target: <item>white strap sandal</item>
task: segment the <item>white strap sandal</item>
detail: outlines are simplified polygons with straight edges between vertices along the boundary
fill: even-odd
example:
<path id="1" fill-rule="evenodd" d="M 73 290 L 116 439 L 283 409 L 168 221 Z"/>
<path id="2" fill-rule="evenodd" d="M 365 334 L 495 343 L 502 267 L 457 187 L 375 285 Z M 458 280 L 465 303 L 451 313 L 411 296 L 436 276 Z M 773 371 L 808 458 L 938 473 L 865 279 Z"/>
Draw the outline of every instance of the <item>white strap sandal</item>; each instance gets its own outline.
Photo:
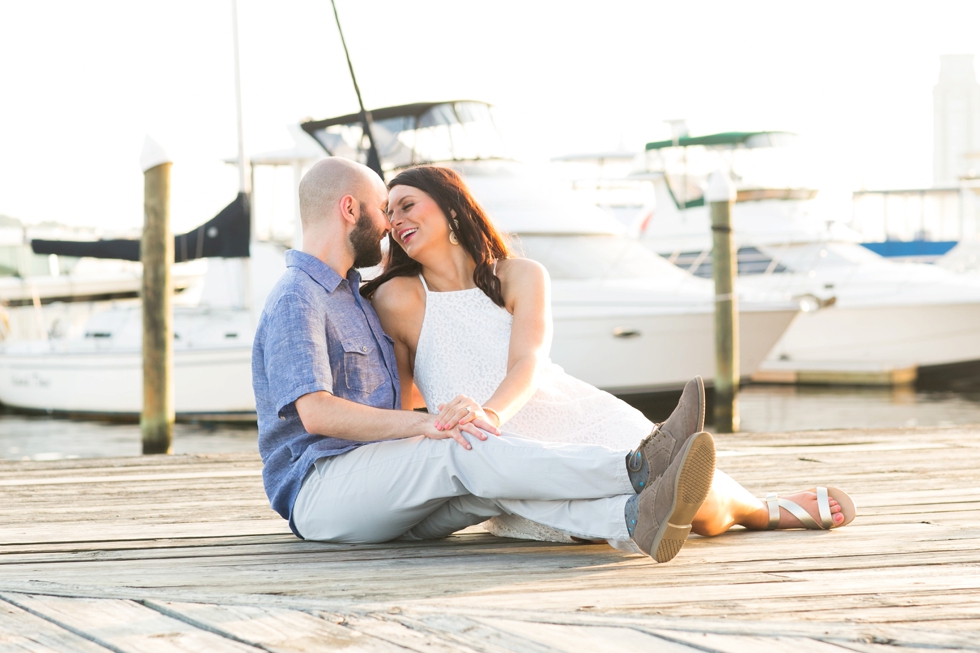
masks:
<path id="1" fill-rule="evenodd" d="M 825 530 L 846 525 L 856 517 L 856 507 L 852 499 L 844 492 L 836 488 L 818 487 L 813 490 L 817 496 L 817 503 L 820 520 L 820 524 L 804 509 L 793 501 L 779 498 L 777 493 L 768 493 L 765 499 L 769 513 L 769 520 L 767 530 L 777 529 L 780 519 L 780 508 L 783 508 L 799 520 L 805 529 Z M 834 524 L 829 502 L 830 497 L 834 498 L 841 507 L 841 512 L 844 516 L 844 521 L 838 525 Z"/>

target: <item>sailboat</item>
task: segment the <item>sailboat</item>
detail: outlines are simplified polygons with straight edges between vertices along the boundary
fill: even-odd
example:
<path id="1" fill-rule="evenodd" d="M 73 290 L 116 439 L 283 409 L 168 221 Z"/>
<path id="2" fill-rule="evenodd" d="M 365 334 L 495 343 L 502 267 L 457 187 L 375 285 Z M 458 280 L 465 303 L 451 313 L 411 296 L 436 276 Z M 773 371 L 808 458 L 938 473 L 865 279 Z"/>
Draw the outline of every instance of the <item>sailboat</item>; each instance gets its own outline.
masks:
<path id="1" fill-rule="evenodd" d="M 175 408 L 179 419 L 254 420 L 254 401 L 251 388 L 251 346 L 258 315 L 265 297 L 285 269 L 281 246 L 274 243 L 251 243 L 248 199 L 244 192 L 216 216 L 193 231 L 175 238 L 177 260 L 206 259 L 207 271 L 187 292 L 196 296 L 194 304 L 174 305 L 174 372 Z M 21 409 L 70 415 L 136 417 L 142 409 L 142 313 L 139 304 L 119 303 L 93 315 L 85 323 L 83 333 L 73 337 L 0 344 L 0 403 Z M 41 245 L 40 249 L 55 249 L 67 255 L 138 257 L 138 240 L 101 243 L 60 241 Z"/>
<path id="2" fill-rule="evenodd" d="M 191 231 L 174 237 L 175 263 L 207 259 L 207 271 L 188 292 L 195 300 L 173 306 L 175 409 L 178 419 L 255 420 L 255 410 L 251 382 L 251 348 L 258 317 L 266 295 L 285 270 L 283 248 L 273 243 L 253 243 L 242 130 L 237 37 L 237 16 L 234 17 L 236 92 L 238 102 L 239 192 L 236 198 L 213 218 Z M 0 403 L 21 409 L 73 415 L 121 417 L 137 417 L 142 409 L 142 307 L 137 304 L 116 305 L 89 318 L 83 332 L 76 337 L 0 344 Z M 34 240 L 31 247 L 39 254 L 134 261 L 140 260 L 139 240 L 120 239 L 96 241 L 66 241 Z"/>
<path id="3" fill-rule="evenodd" d="M 25 225 L 16 219 L 0 216 L 0 310 L 7 318 L 0 322 L 0 341 L 33 340 L 66 336 L 109 301 L 135 300 L 138 296 L 141 282 L 141 266 L 131 261 L 90 258 L 35 251 L 30 244 L 40 236 L 91 236 L 85 232 L 60 225 Z M 174 292 L 180 294 L 203 274 L 202 260 L 175 265 L 173 272 Z"/>
<path id="4" fill-rule="evenodd" d="M 386 176 L 409 166 L 426 163 L 448 166 L 462 173 L 472 192 L 503 230 L 514 237 L 518 250 L 545 265 L 552 277 L 554 328 L 552 359 L 573 375 L 615 394 L 626 395 L 677 390 L 695 374 L 711 380 L 714 375 L 713 323 L 715 294 L 711 283 L 676 268 L 628 237 L 622 224 L 566 190 L 549 184 L 508 155 L 494 107 L 478 100 L 413 103 L 371 110 L 369 125 L 361 113 L 304 122 L 301 127 L 320 144 L 326 154 L 369 163 L 369 150 L 374 147 Z M 741 299 L 741 368 L 746 375 L 753 373 L 800 311 L 799 301 L 746 292 Z"/>

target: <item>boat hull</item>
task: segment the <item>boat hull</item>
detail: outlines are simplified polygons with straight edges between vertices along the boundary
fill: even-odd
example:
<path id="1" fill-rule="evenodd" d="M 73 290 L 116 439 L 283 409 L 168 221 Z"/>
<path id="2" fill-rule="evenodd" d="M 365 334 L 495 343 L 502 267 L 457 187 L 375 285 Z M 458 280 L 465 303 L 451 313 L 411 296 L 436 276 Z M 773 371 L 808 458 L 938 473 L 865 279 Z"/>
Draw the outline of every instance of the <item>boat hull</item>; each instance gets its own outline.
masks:
<path id="1" fill-rule="evenodd" d="M 635 394 L 677 390 L 697 374 L 711 382 L 715 373 L 714 314 L 709 311 L 668 315 L 605 316 L 564 318 L 556 311 L 554 323 L 555 334 L 551 358 L 572 375 L 615 394 Z M 740 342 L 740 373 L 744 378 L 752 375 L 798 314 L 795 310 L 741 311 L 739 316 Z M 614 333 L 637 334 L 617 337 Z"/>
<path id="2" fill-rule="evenodd" d="M 60 413 L 125 416 L 138 416 L 142 406 L 142 359 L 139 351 L 123 352 L 101 351 L 44 354 L 7 352 L 0 356 L 0 402 L 8 406 L 27 410 Z M 255 415 L 255 406 L 251 383 L 251 346 L 207 350 L 177 351 L 174 356 L 174 387 L 176 412 L 180 418 L 225 418 L 240 415 Z"/>
<path id="3" fill-rule="evenodd" d="M 613 393 L 630 394 L 676 390 L 697 374 L 709 380 L 714 376 L 713 314 L 709 312 L 643 315 L 607 314 L 588 317 L 557 312 L 552 358 L 570 374 Z M 6 351 L 0 358 L 0 402 L 10 407 L 56 413 L 125 416 L 138 416 L 142 405 L 142 363 L 139 351 L 37 352 Z M 174 357 L 175 408 L 179 419 L 223 419 L 254 415 L 249 346 L 208 350 L 177 350 Z M 750 376 L 798 313 L 794 310 L 771 311 L 744 311 L 740 314 L 741 342 L 741 374 Z M 637 333 L 628 337 L 614 336 L 625 331 Z"/>
<path id="4" fill-rule="evenodd" d="M 765 366 L 803 370 L 817 366 L 825 368 L 838 360 L 843 371 L 854 365 L 874 365 L 891 368 L 936 366 L 980 359 L 980 302 L 947 304 L 872 306 L 835 306 L 801 315 L 774 347 Z"/>

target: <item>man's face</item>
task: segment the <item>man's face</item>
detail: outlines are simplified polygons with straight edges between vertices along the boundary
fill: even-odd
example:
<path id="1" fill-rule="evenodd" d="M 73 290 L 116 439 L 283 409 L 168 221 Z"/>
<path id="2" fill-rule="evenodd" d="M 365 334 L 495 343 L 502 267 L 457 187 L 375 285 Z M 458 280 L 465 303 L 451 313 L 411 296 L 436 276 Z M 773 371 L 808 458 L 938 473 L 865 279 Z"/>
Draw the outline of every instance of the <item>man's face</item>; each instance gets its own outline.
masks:
<path id="1" fill-rule="evenodd" d="M 354 253 L 354 268 L 360 268 L 370 267 L 380 263 L 382 259 L 381 241 L 388 231 L 389 227 L 386 213 L 387 199 L 387 191 L 379 179 L 377 183 L 371 192 L 365 193 L 365 199 L 359 202 L 360 214 L 354 228 L 350 233 L 349 240 Z"/>

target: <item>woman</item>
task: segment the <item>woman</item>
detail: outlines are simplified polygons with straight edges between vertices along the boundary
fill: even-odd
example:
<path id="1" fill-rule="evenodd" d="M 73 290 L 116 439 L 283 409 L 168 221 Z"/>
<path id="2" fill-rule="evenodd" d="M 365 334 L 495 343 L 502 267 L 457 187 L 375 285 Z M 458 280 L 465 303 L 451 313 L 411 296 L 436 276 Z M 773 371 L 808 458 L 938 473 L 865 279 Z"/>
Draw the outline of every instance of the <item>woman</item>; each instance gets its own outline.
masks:
<path id="1" fill-rule="evenodd" d="M 521 436 L 545 441 L 600 444 L 614 448 L 633 449 L 654 427 L 639 411 L 610 395 L 568 375 L 549 359 L 552 330 L 548 274 L 541 264 L 516 256 L 454 170 L 426 165 L 401 172 L 389 183 L 389 251 L 382 273 L 362 288 L 362 294 L 371 299 L 386 332 L 393 338 L 402 388 L 403 408 L 412 409 L 413 387 L 417 386 L 430 412 L 439 412 L 443 429 L 483 416 Z M 716 473 L 712 489 L 693 523 L 693 533 L 716 536 L 737 523 L 751 529 L 818 527 L 807 515 L 817 517 L 829 507 L 833 527 L 844 525 L 854 518 L 853 501 L 834 487 L 821 512 L 815 489 L 762 502 L 721 471 Z M 487 529 L 498 535 L 571 542 L 567 535 L 516 517 L 502 516 L 489 521 Z"/>

